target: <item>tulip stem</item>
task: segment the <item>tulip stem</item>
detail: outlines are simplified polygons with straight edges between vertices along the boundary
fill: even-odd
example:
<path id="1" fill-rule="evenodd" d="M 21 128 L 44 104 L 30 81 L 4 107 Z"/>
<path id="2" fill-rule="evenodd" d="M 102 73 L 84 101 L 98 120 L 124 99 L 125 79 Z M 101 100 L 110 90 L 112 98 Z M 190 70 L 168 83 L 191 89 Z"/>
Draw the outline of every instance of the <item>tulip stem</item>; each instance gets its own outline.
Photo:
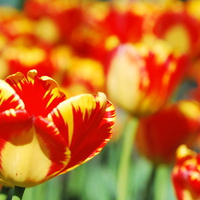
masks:
<path id="1" fill-rule="evenodd" d="M 6 200 L 9 192 L 11 188 L 9 187 L 2 187 L 0 194 L 0 200 Z"/>
<path id="2" fill-rule="evenodd" d="M 157 168 L 157 166 L 153 164 L 152 169 L 150 173 L 149 179 L 148 179 L 144 193 L 144 195 L 143 200 L 153 200 L 154 198 L 154 192 L 155 180 Z"/>
<path id="3" fill-rule="evenodd" d="M 14 193 L 12 197 L 12 200 L 22 200 L 23 195 L 25 190 L 25 188 L 16 186 L 14 188 Z"/>
<path id="4" fill-rule="evenodd" d="M 132 117 L 131 115 L 131 117 L 126 120 L 128 120 L 126 126 L 125 125 L 125 130 L 123 133 L 121 155 L 119 163 L 118 179 L 117 186 L 117 200 L 126 200 L 127 198 L 128 187 L 129 165 L 130 167 L 131 154 L 133 149 L 135 133 L 136 133 L 138 121 L 138 118 Z"/>

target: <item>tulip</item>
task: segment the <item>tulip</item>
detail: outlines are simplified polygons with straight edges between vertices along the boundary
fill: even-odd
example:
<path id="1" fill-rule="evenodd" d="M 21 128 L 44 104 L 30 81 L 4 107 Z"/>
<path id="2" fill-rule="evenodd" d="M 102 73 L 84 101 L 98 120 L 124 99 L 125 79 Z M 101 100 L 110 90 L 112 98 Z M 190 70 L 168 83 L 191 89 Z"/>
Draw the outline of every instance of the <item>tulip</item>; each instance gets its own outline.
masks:
<path id="1" fill-rule="evenodd" d="M 178 148 L 177 153 L 177 160 L 172 172 L 172 178 L 175 191 L 178 200 L 199 200 L 200 198 L 200 171 L 199 167 L 200 163 L 200 155 L 193 151 L 189 149 L 184 145 L 182 145 Z"/>
<path id="2" fill-rule="evenodd" d="M 144 116 L 152 114 L 158 111 L 169 99 L 184 76 L 185 71 L 188 66 L 188 62 L 187 57 L 183 55 L 181 56 L 174 55 L 172 51 L 168 48 L 167 44 L 161 41 L 155 41 L 153 45 L 149 48 L 146 44 L 138 44 L 138 46 L 134 46 L 130 44 L 125 44 L 120 46 L 114 51 L 112 56 L 111 56 L 107 71 L 107 91 L 110 99 L 125 110 L 136 116 Z"/>
<path id="3" fill-rule="evenodd" d="M 144 17 L 149 8 L 144 2 L 141 4 L 137 2 L 119 2 L 115 1 L 113 2 L 108 2 L 107 7 L 107 9 L 104 9 L 104 16 L 97 20 L 99 24 L 102 29 L 102 32 L 106 33 L 108 37 L 113 36 L 117 38 L 120 43 L 124 43 L 128 42 L 133 43 L 139 42 L 142 38 L 144 29 Z M 96 16 L 98 16 L 101 14 L 97 15 L 95 12 Z"/>
<path id="4" fill-rule="evenodd" d="M 104 84 L 105 80 L 104 73 L 104 69 L 100 62 L 95 61 L 97 60 L 82 58 L 75 56 L 71 60 L 71 64 L 63 80 L 62 84 L 66 90 L 67 96 L 72 96 L 82 93 L 94 93 L 94 94 L 98 91 L 103 91 L 104 89 Z"/>
<path id="5" fill-rule="evenodd" d="M 39 77 L 36 70 L 30 70 L 26 76 L 20 72 L 9 76 L 4 81 L 0 80 L 0 145 L 0 177 L 7 182 L 16 186 L 22 188 L 35 186 L 48 180 L 56 176 L 67 172 L 84 163 L 92 158 L 99 153 L 104 146 L 110 139 L 112 135 L 111 129 L 115 120 L 115 111 L 113 105 L 107 99 L 104 93 L 98 93 L 97 95 L 83 94 L 67 99 L 63 92 L 60 91 L 56 82 L 49 77 L 45 76 Z"/>
<path id="6" fill-rule="evenodd" d="M 65 73 L 68 69 L 71 64 L 72 51 L 66 46 L 58 45 L 52 48 L 47 49 L 40 45 L 28 45 L 28 46 L 24 43 L 20 45 L 18 45 L 11 43 L 13 44 L 11 44 L 5 48 L 1 55 L 2 55 L 2 59 L 7 65 L 7 71 L 11 72 L 10 73 L 10 74 L 15 73 L 19 71 L 25 74 L 30 70 L 32 69 L 36 69 L 38 71 L 38 75 L 41 76 L 46 75 L 51 77 L 60 83 L 60 82 L 63 78 L 63 73 Z"/>
<path id="7" fill-rule="evenodd" d="M 30 69 L 37 69 L 39 75 L 43 75 L 46 74 L 50 76 L 51 76 L 56 72 L 55 68 L 50 61 L 49 54 L 49 52 L 42 48 L 38 46 L 15 45 L 13 44 L 4 49 L 2 56 L 5 61 L 8 65 L 8 70 L 9 68 L 10 73 L 15 73 L 19 71 L 23 73 L 27 73 Z"/>
<path id="8" fill-rule="evenodd" d="M 172 8 L 161 11 L 157 18 L 155 19 L 153 27 L 153 33 L 160 38 L 164 39 L 165 40 L 171 44 L 177 51 L 184 53 L 189 53 L 193 57 L 199 54 L 199 44 L 200 40 L 199 33 L 199 23 L 197 19 L 193 16 L 185 9 L 184 5 L 185 4 L 181 5 L 172 6 Z"/>
<path id="9" fill-rule="evenodd" d="M 200 108 L 197 102 L 183 100 L 173 104 L 169 105 L 153 115 L 147 117 L 140 120 L 139 125 L 137 132 L 135 141 L 139 152 L 143 155 L 149 159 L 155 164 L 168 164 L 174 162 L 175 158 L 176 149 L 182 144 L 187 144 L 188 146 L 192 146 L 198 135 L 200 130 Z"/>
<path id="10" fill-rule="evenodd" d="M 60 39 L 56 36 L 60 37 L 61 41 L 65 40 L 68 44 L 68 41 L 72 34 L 74 29 L 76 29 L 79 25 L 81 20 L 82 14 L 81 5 L 79 0 L 74 0 L 73 2 L 67 1 L 57 0 L 50 3 L 49 2 L 48 0 L 29 0 L 25 2 L 24 7 L 24 11 L 27 16 L 31 19 L 38 21 L 41 25 L 39 29 L 35 29 L 37 30 L 41 30 L 39 32 L 39 36 L 41 36 L 45 39 L 50 37 L 48 36 L 44 37 L 45 33 L 46 33 L 53 36 L 52 38 L 55 42 L 59 40 Z M 51 31 L 47 33 L 45 29 L 43 29 L 45 25 L 46 28 L 50 28 Z M 53 31 L 56 34 L 52 34 Z M 52 41 L 51 38 L 50 41 Z"/>
<path id="11" fill-rule="evenodd" d="M 139 42 L 142 38 L 144 31 L 144 16 L 149 9 L 143 1 L 142 6 L 135 2 L 111 1 L 113 2 L 105 1 L 92 1 L 94 2 L 85 3 L 82 9 L 83 11 L 83 20 L 81 25 L 75 29 L 70 39 L 70 44 L 79 52 L 85 55 L 99 60 L 104 63 L 108 53 L 109 52 L 120 44 L 128 42 L 134 43 Z M 87 12 L 84 11 L 87 10 Z"/>
<path id="12" fill-rule="evenodd" d="M 5 36 L 10 40 L 16 41 L 20 42 L 20 40 L 32 39 L 34 38 L 33 34 L 34 30 L 33 22 L 24 15 L 24 13 L 16 9 L 16 8 L 4 6 L 1 6 L 0 9 L 0 24 L 1 28 L 0 33 Z"/>

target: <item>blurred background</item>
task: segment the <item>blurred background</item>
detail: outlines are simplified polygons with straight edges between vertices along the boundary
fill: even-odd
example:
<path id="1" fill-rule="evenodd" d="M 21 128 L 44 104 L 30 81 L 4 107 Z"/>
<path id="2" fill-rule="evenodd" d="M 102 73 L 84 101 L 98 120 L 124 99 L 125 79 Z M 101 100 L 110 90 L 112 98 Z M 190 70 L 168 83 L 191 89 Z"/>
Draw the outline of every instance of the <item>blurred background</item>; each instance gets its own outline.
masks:
<path id="1" fill-rule="evenodd" d="M 0 0 L 0 78 L 4 79 L 9 75 L 18 71 L 25 73 L 31 69 L 37 69 L 40 76 L 46 75 L 55 79 L 68 97 L 83 93 L 95 94 L 100 91 L 105 93 L 110 101 L 114 103 L 117 113 L 117 117 L 113 132 L 113 137 L 100 154 L 88 162 L 68 173 L 57 177 L 41 185 L 26 189 L 23 200 L 116 200 L 172 200 L 181 199 L 186 200 L 199 199 L 192 195 L 188 198 L 176 194 L 187 190 L 191 194 L 195 193 L 192 186 L 188 183 L 177 188 L 178 183 L 173 182 L 174 170 L 177 165 L 176 151 L 179 146 L 184 144 L 198 154 L 200 143 L 199 137 L 200 129 L 200 109 L 199 105 L 200 95 L 199 85 L 200 75 L 200 1 L 196 0 L 112 0 L 108 1 L 88 0 Z M 200 189 L 200 183 L 199 179 L 197 184 Z M 124 191 L 126 194 L 119 197 Z M 199 188 L 196 193 L 200 195 Z"/>

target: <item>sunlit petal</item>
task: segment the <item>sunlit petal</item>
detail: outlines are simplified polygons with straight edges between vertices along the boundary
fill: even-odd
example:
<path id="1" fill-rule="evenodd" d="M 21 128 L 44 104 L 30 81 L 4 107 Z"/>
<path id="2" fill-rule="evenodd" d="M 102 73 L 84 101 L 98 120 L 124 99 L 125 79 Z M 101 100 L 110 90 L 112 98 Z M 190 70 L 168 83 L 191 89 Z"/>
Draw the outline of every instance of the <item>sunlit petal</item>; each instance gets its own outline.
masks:
<path id="1" fill-rule="evenodd" d="M 69 163 L 65 169 L 63 173 L 70 170 L 76 166 L 81 164 L 92 158 L 92 157 L 98 153 L 109 140 L 112 134 L 111 129 L 115 120 L 115 113 L 113 105 L 109 102 L 108 102 L 106 97 L 103 93 L 99 93 L 95 96 L 88 94 L 80 95 L 71 98 L 58 105 L 48 117 L 55 123 L 63 137 L 65 137 L 70 149 L 71 153 L 71 158 Z"/>
<path id="2" fill-rule="evenodd" d="M 31 187 L 38 184 L 43 182 L 56 175 L 66 164 L 69 159 L 70 153 L 67 148 L 65 144 L 57 135 L 57 130 L 52 123 L 49 125 L 47 121 L 37 118 L 34 121 L 30 118 L 23 121 L 15 121 L 15 119 L 5 122 L 0 123 L 0 143 L 1 157 L 0 176 L 10 183 L 23 187 Z M 12 118 L 17 118 L 13 116 Z"/>
<path id="3" fill-rule="evenodd" d="M 56 174 L 68 164 L 70 156 L 70 151 L 67 146 L 66 142 L 62 136 L 59 132 L 59 131 L 52 122 L 45 119 L 41 117 L 37 117 L 34 122 L 34 124 L 36 128 L 37 133 L 39 134 L 44 144 L 48 149 L 49 150 L 48 155 L 49 153 L 49 158 L 51 161 L 51 166 L 47 175 L 47 179 L 50 179 L 48 178 L 56 175 Z"/>
<path id="4" fill-rule="evenodd" d="M 43 76 L 45 77 L 38 77 L 37 72 L 36 70 L 31 70 L 27 73 L 27 77 L 26 77 L 21 73 L 19 72 L 13 75 L 10 75 L 6 80 L 14 89 L 16 92 L 24 102 L 26 107 L 26 110 L 30 113 L 28 114 L 41 115 L 46 116 L 48 113 L 62 101 L 66 98 L 64 94 L 60 91 L 57 84 L 54 80 L 49 77 Z"/>
<path id="5" fill-rule="evenodd" d="M 4 81 L 2 80 L 0 80 L 0 112 L 10 109 L 24 109 L 24 104 L 17 94 L 16 93 L 12 87 Z"/>

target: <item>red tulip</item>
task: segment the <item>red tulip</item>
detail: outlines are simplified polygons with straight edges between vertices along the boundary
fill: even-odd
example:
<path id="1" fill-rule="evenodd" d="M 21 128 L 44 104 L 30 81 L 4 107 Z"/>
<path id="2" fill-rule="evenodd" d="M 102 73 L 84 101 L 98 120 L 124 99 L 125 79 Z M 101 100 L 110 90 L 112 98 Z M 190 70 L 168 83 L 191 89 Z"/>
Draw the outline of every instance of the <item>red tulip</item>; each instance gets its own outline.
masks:
<path id="1" fill-rule="evenodd" d="M 198 102 L 184 101 L 179 102 L 171 105 L 164 108 L 155 114 L 144 118 L 140 119 L 139 126 L 136 137 L 136 142 L 138 149 L 138 151 L 149 159 L 156 164 L 167 163 L 172 163 L 175 159 L 175 153 L 178 147 L 182 144 L 186 144 L 192 146 L 198 135 L 200 130 L 200 108 Z"/>

